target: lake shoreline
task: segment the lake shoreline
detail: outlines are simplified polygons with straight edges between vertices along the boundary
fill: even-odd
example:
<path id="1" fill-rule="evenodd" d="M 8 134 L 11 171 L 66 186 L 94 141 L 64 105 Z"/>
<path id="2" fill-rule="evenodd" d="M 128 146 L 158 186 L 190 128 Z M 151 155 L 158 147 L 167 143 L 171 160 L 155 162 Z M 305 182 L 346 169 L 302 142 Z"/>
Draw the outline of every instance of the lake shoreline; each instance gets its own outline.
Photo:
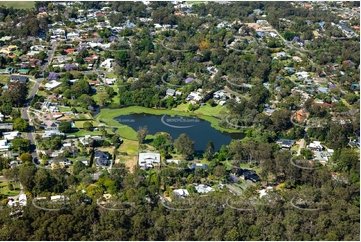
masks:
<path id="1" fill-rule="evenodd" d="M 206 121 L 210 123 L 211 127 L 223 133 L 246 133 L 239 130 L 230 129 L 221 127 L 218 124 L 219 119 L 211 116 L 206 115 L 202 115 L 191 112 L 185 112 L 166 109 L 159 109 L 149 108 L 138 106 L 132 106 L 128 107 L 115 109 L 104 108 L 94 117 L 96 121 L 112 126 L 117 127 L 120 135 L 127 139 L 136 140 L 136 131 L 135 131 L 127 125 L 121 124 L 114 119 L 120 116 L 134 114 L 164 115 L 168 115 L 172 117 L 177 116 L 189 117 L 196 118 Z"/>

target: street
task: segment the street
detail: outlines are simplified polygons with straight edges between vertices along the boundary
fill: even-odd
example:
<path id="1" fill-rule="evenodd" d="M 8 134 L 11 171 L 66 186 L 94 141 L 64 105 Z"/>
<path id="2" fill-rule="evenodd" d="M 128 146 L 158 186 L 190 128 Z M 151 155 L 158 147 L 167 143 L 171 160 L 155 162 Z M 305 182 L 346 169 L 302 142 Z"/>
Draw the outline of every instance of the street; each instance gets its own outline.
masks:
<path id="1" fill-rule="evenodd" d="M 36 130 L 30 126 L 30 121 L 29 114 L 29 108 L 31 100 L 32 100 L 37 92 L 40 85 L 44 78 L 43 75 L 48 66 L 52 59 L 56 47 L 58 43 L 52 43 L 51 46 L 51 50 L 48 51 L 48 58 L 46 59 L 50 60 L 42 67 L 42 77 L 36 79 L 36 82 L 28 96 L 28 99 L 26 104 L 24 108 L 22 108 L 21 114 L 22 118 L 28 121 L 30 127 L 29 128 L 26 134 L 28 140 L 30 140 L 31 146 L 31 147 L 30 151 L 33 158 L 33 159 L 37 157 L 36 150 L 36 145 L 33 133 Z"/>

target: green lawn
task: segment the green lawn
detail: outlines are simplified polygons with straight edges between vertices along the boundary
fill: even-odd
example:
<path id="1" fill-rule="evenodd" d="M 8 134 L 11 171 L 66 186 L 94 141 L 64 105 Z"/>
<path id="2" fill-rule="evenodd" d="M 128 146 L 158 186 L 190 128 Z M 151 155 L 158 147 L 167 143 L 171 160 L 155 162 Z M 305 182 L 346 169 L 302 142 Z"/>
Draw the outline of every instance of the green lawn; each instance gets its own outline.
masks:
<path id="1" fill-rule="evenodd" d="M 61 112 L 70 112 L 71 110 L 71 108 L 69 107 L 60 107 L 59 110 Z"/>
<path id="2" fill-rule="evenodd" d="M 131 140 L 125 139 L 123 139 L 123 142 L 118 149 L 119 152 L 125 152 L 129 155 L 138 155 L 138 141 Z"/>
<path id="3" fill-rule="evenodd" d="M 122 115 L 137 114 L 143 113 L 157 115 L 164 115 L 164 114 L 172 116 L 188 116 L 186 117 L 194 116 L 210 122 L 212 127 L 223 132 L 231 132 L 235 133 L 240 131 L 229 129 L 223 128 L 218 125 L 218 119 L 204 114 L 199 114 L 199 111 L 194 113 L 190 112 L 186 112 L 171 110 L 163 110 L 148 108 L 137 106 L 131 106 L 133 107 L 122 108 L 115 110 L 106 109 L 102 109 L 100 113 L 95 117 L 95 120 L 104 122 L 108 125 L 113 126 L 118 128 L 117 133 L 122 137 L 133 140 L 137 140 L 136 135 L 136 131 L 129 127 L 130 126 L 123 125 L 114 120 L 114 118 Z M 214 112 L 207 111 L 211 114 L 214 115 Z"/>
<path id="4" fill-rule="evenodd" d="M 112 86 L 114 90 L 116 93 L 114 97 L 112 98 L 113 102 L 114 103 L 119 104 L 120 100 L 120 98 L 118 94 L 118 88 L 117 84 L 116 84 Z M 100 87 L 97 88 L 97 92 L 93 97 L 94 101 L 98 103 L 99 101 L 99 92 L 100 94 L 103 90 L 104 92 L 104 86 L 102 90 L 99 90 Z"/>
<path id="5" fill-rule="evenodd" d="M 114 74 L 106 74 L 106 78 L 116 78 L 118 77 Z"/>
<path id="6" fill-rule="evenodd" d="M 15 190 L 11 191 L 8 188 L 8 181 L 0 181 L 0 194 L 2 194 L 6 196 L 6 197 L 15 196 L 19 194 L 20 192 L 20 187 L 18 183 L 13 183 L 14 187 Z"/>
<path id="7" fill-rule="evenodd" d="M 5 84 L 7 84 L 8 81 L 10 81 L 10 77 L 9 76 L 1 75 L 0 76 L 0 83 Z"/>
<path id="8" fill-rule="evenodd" d="M 209 106 L 211 105 L 205 104 L 207 105 L 202 106 L 193 112 L 198 115 L 216 116 L 219 116 L 220 111 L 226 111 L 226 107 L 224 106 L 218 105 L 214 107 Z M 187 112 L 188 108 L 188 104 L 181 104 L 171 110 L 178 111 Z"/>
<path id="9" fill-rule="evenodd" d="M 36 94 L 39 96 L 47 97 L 49 95 L 44 91 L 38 91 Z"/>
<path id="10" fill-rule="evenodd" d="M 76 128 L 83 128 L 83 124 L 86 122 L 91 122 L 93 125 L 93 127 L 98 127 L 99 123 L 95 121 L 75 121 L 74 123 Z"/>
<path id="11" fill-rule="evenodd" d="M 35 6 L 35 1 L 2 1 L 1 4 L 9 8 L 12 7 L 16 9 L 27 9 L 31 8 Z"/>
<path id="12" fill-rule="evenodd" d="M 87 135 L 95 136 L 96 135 L 102 135 L 101 131 L 90 131 L 80 130 L 74 133 L 69 133 L 69 135 L 76 135 L 74 136 L 81 137 Z"/>

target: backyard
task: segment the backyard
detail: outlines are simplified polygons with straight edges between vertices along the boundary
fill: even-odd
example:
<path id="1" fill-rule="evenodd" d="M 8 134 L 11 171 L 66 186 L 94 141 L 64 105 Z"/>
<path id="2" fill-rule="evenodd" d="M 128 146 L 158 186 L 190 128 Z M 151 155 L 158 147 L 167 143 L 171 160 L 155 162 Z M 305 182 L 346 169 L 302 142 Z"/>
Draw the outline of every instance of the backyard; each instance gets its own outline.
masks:
<path id="1" fill-rule="evenodd" d="M 8 185 L 8 181 L 2 181 L 4 180 L 0 181 L 0 195 L 7 197 L 15 196 L 19 194 L 20 192 L 20 188 L 19 183 L 13 183 L 14 188 L 15 189 L 10 191 Z"/>

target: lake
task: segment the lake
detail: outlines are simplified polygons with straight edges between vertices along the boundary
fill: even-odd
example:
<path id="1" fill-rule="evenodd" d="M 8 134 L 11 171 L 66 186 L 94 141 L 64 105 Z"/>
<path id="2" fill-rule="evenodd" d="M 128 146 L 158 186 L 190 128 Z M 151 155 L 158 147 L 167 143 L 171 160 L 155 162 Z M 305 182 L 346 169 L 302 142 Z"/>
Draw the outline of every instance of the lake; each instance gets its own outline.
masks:
<path id="1" fill-rule="evenodd" d="M 197 118 L 176 116 L 172 117 L 167 115 L 136 114 L 135 114 L 128 115 L 124 115 L 113 118 L 120 123 L 128 126 L 137 131 L 140 126 L 147 126 L 148 133 L 153 135 L 159 132 L 165 132 L 171 135 L 173 141 L 183 133 L 186 133 L 195 143 L 195 152 L 203 152 L 208 141 L 210 140 L 214 143 L 215 151 L 218 151 L 222 145 L 228 145 L 232 139 L 243 139 L 246 135 L 243 133 L 228 133 L 219 131 L 213 128 L 209 122 Z"/>

